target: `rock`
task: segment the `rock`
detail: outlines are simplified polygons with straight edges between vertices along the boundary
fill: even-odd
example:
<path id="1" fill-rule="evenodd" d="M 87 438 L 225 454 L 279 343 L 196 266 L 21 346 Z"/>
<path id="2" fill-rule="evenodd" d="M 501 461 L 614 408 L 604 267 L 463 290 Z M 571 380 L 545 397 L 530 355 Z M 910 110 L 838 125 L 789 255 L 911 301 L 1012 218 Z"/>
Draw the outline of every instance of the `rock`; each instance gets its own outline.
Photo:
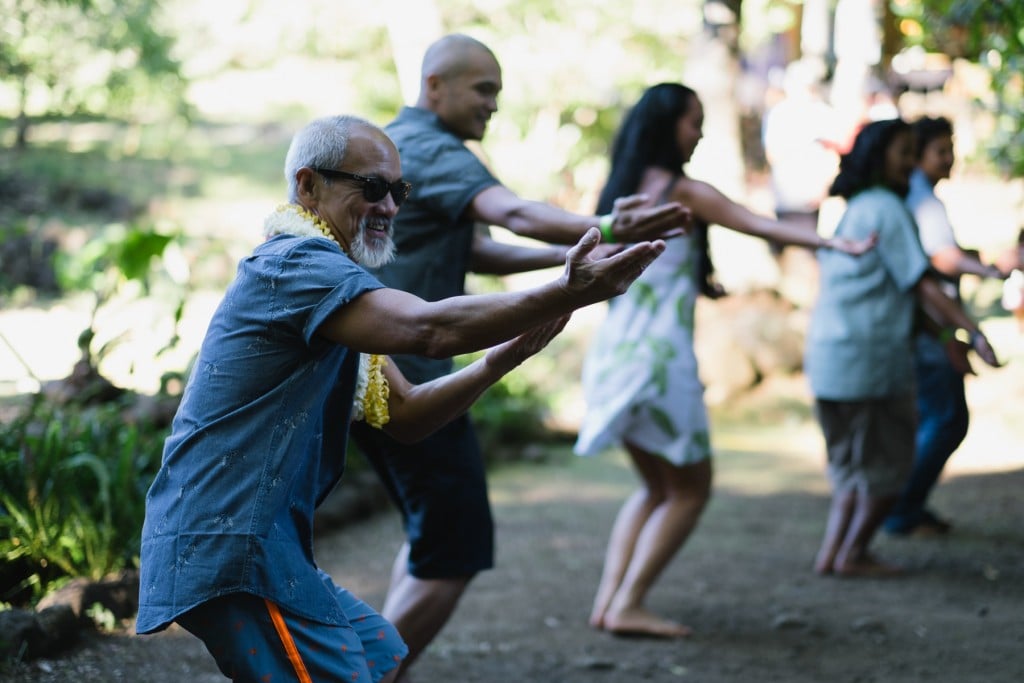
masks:
<path id="1" fill-rule="evenodd" d="M 348 523 L 365 518 L 387 506 L 389 501 L 386 491 L 375 473 L 370 471 L 346 473 L 339 484 L 318 507 L 314 519 L 314 532 L 324 532 L 335 531 Z"/>
<path id="2" fill-rule="evenodd" d="M 884 634 L 886 631 L 886 627 L 884 623 L 876 618 L 868 617 L 862 617 L 855 620 L 851 623 L 851 630 L 858 633 Z"/>
<path id="3" fill-rule="evenodd" d="M 809 623 L 805 618 L 793 613 L 781 613 L 774 617 L 771 623 L 772 630 L 803 630 L 809 627 Z"/>
<path id="4" fill-rule="evenodd" d="M 38 612 L 19 609 L 11 609 L 0 612 L 0 660 L 11 660 L 22 661 L 58 654 L 78 642 L 80 630 L 80 622 L 69 606 L 57 606 Z"/>
<path id="5" fill-rule="evenodd" d="M 93 604 L 99 604 L 119 619 L 131 618 L 137 612 L 138 604 L 139 576 L 137 571 L 124 571 L 119 576 L 95 582 L 82 578 L 74 579 L 59 590 L 44 597 L 37 605 L 37 610 L 42 611 L 48 608 L 60 605 L 67 605 L 79 619 L 88 619 L 85 613 Z"/>
<path id="6" fill-rule="evenodd" d="M 791 374 L 801 370 L 807 313 L 772 291 L 758 291 L 747 294 L 732 295 L 716 301 L 698 299 L 695 345 L 700 367 L 700 375 L 706 386 L 708 403 L 717 404 L 743 393 L 768 377 Z"/>
<path id="7" fill-rule="evenodd" d="M 37 657 L 42 654 L 41 649 L 46 636 L 34 612 L 18 609 L 11 609 L 0 612 L 0 660 L 22 660 Z"/>
<path id="8" fill-rule="evenodd" d="M 69 648 L 78 642 L 81 631 L 81 623 L 79 618 L 68 605 L 56 605 L 37 612 L 36 618 L 43 632 L 40 656 L 51 656 Z"/>
<path id="9" fill-rule="evenodd" d="M 578 659 L 573 663 L 576 668 L 589 670 L 600 671 L 613 670 L 617 668 L 617 664 L 614 660 L 606 658 L 602 658 L 591 656 L 586 656 Z"/>

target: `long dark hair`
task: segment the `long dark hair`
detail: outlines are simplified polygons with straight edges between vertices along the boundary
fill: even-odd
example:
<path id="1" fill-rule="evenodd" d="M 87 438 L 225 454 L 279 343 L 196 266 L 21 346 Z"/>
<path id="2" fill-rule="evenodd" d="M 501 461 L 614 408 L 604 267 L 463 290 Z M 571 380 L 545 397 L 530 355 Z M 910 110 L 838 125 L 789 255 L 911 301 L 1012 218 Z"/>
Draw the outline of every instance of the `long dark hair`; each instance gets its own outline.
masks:
<path id="1" fill-rule="evenodd" d="M 677 175 L 681 173 L 684 161 L 675 140 L 677 122 L 697 98 L 693 90 L 681 84 L 673 83 L 661 83 L 647 89 L 624 118 L 615 137 L 611 154 L 611 166 L 609 176 L 598 201 L 598 212 L 604 214 L 611 211 L 615 199 L 636 192 L 645 169 L 651 166 L 665 169 Z"/>
<path id="2" fill-rule="evenodd" d="M 848 199 L 860 192 L 876 185 L 883 184 L 886 150 L 898 133 L 910 131 L 910 124 L 898 118 L 871 122 L 864 126 L 857 135 L 851 150 L 840 158 L 839 171 L 829 190 L 830 195 Z"/>
<path id="3" fill-rule="evenodd" d="M 635 193 L 639 187 L 645 168 L 652 167 L 664 169 L 675 175 L 682 175 L 685 161 L 676 141 L 677 122 L 698 99 L 694 90 L 682 84 L 665 82 L 649 87 L 626 115 L 621 124 L 615 137 L 611 152 L 609 177 L 599 196 L 597 210 L 599 214 L 606 214 L 612 211 L 615 199 Z M 700 221 L 691 232 L 696 247 L 701 255 L 696 280 L 702 292 L 707 294 L 714 270 L 708 249 L 707 225 Z"/>

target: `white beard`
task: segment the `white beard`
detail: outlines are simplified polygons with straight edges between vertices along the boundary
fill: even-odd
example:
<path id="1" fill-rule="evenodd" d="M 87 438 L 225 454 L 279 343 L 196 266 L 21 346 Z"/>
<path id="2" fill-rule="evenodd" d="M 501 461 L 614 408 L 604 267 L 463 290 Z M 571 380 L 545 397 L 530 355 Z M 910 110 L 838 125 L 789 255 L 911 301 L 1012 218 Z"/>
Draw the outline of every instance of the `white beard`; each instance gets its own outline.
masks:
<path id="1" fill-rule="evenodd" d="M 369 219 L 363 219 L 360 224 L 355 238 L 350 246 L 352 260 L 367 268 L 372 269 L 378 268 L 389 263 L 394 259 L 396 250 L 393 238 L 393 224 L 389 221 L 374 220 L 377 224 L 386 223 L 386 239 L 381 243 L 379 239 L 374 239 L 374 246 L 370 246 L 366 238 L 369 228 Z"/>

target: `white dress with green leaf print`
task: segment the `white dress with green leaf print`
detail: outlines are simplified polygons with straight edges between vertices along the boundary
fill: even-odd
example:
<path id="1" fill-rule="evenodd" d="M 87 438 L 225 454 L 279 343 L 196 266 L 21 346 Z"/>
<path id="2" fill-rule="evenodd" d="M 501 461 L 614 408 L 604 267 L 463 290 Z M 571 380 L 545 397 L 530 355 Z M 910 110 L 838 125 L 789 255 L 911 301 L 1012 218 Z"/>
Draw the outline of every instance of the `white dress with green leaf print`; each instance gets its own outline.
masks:
<path id="1" fill-rule="evenodd" d="M 584 364 L 582 382 L 587 408 L 575 448 L 578 455 L 592 455 L 625 441 L 679 465 L 700 462 L 711 455 L 707 412 L 693 347 L 694 313 L 697 290 L 694 277 L 698 257 L 691 237 L 668 239 L 666 250 L 625 293 L 610 302 L 606 319 L 594 335 Z"/>

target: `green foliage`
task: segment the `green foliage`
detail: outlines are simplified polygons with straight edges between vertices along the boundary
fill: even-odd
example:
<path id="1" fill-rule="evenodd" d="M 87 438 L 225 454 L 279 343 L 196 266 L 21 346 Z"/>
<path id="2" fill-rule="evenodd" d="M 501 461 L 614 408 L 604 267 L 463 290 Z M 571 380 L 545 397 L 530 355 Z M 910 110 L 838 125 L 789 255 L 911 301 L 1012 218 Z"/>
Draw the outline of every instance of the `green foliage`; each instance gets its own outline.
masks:
<path id="1" fill-rule="evenodd" d="M 557 415 L 567 402 L 572 400 L 581 370 L 580 340 L 568 331 L 557 337 L 542 351 L 505 376 L 481 396 L 470 409 L 485 456 L 489 459 L 512 460 L 518 459 L 528 445 L 562 440 L 566 435 L 551 426 L 550 418 Z M 485 351 L 456 358 L 456 368 L 462 367 L 483 356 Z"/>
<path id="2" fill-rule="evenodd" d="M 54 114 L 65 116 L 88 113 L 137 119 L 185 113 L 183 94 L 185 85 L 177 62 L 170 56 L 174 41 L 161 31 L 161 3 L 156 0 L 0 0 L 0 16 L 4 17 L 3 39 L 0 43 L 0 79 L 18 93 L 20 120 L 27 126 L 27 117 Z M 19 144 L 25 144 L 25 131 L 19 131 Z"/>
<path id="3" fill-rule="evenodd" d="M 609 145 L 624 111 L 636 101 L 643 89 L 658 82 L 680 80 L 693 37 L 700 32 L 702 0 L 638 0 L 626 3 L 596 3 L 591 0 L 566 0 L 555 3 L 545 0 L 490 0 L 486 3 L 469 0 L 451 0 L 439 4 L 445 31 L 465 32 L 484 41 L 495 53 L 501 65 L 504 88 L 499 100 L 500 112 L 491 120 L 483 145 L 502 180 L 524 197 L 554 202 L 570 210 L 593 211 L 593 193 L 605 179 Z"/>
<path id="4" fill-rule="evenodd" d="M 484 454 L 490 458 L 497 453 L 506 453 L 510 450 L 517 450 L 528 444 L 542 441 L 551 437 L 544 425 L 544 419 L 549 412 L 549 407 L 542 392 L 518 375 L 512 373 L 490 388 L 472 407 L 470 412 L 475 424 Z"/>
<path id="5" fill-rule="evenodd" d="M 100 603 L 93 603 L 85 612 L 86 614 L 97 627 L 106 632 L 111 632 L 116 628 L 118 621 L 112 611 L 105 607 Z"/>
<path id="6" fill-rule="evenodd" d="M 173 235 L 159 233 L 146 226 L 134 225 L 111 224 L 76 252 L 63 254 L 59 260 L 58 272 L 64 287 L 70 290 L 94 291 L 102 301 L 111 296 L 118 287 L 127 282 L 136 281 L 145 287 L 149 282 L 153 262 L 159 260 L 168 244 L 174 239 Z"/>
<path id="7" fill-rule="evenodd" d="M 0 559 L 5 563 L 22 563 L 29 568 L 20 588 L 30 587 L 37 596 L 44 594 L 49 583 L 64 577 L 87 577 L 94 580 L 137 563 L 145 495 L 159 464 L 165 431 L 142 424 L 126 424 L 119 405 L 110 404 L 90 409 L 60 408 L 39 401 L 27 412 L 5 428 L 0 436 Z"/>
<path id="8" fill-rule="evenodd" d="M 928 49 L 940 51 L 955 57 L 963 57 L 985 67 L 991 78 L 993 100 L 981 103 L 992 111 L 995 117 L 995 131 L 988 143 L 990 155 L 1003 171 L 1014 176 L 1024 176 L 1024 55 L 1024 4 L 1018 0 L 892 0 L 891 4 L 896 15 L 918 24 L 921 28 L 917 41 Z"/>
<path id="9" fill-rule="evenodd" d="M 89 326 L 79 335 L 78 346 L 94 369 L 122 336 L 117 334 L 98 349 L 91 348 L 97 335 L 96 318 L 99 310 L 129 283 L 135 283 L 139 289 L 137 296 L 146 296 L 156 280 L 175 280 L 168 271 L 157 267 L 168 245 L 175 239 L 174 235 L 160 233 L 148 226 L 111 224 L 78 251 L 58 253 L 57 272 L 64 288 L 70 290 L 91 291 L 96 297 Z M 167 351 L 179 341 L 177 326 L 181 321 L 187 294 L 186 281 L 175 283 L 176 304 L 173 310 L 174 333 L 158 354 Z"/>

